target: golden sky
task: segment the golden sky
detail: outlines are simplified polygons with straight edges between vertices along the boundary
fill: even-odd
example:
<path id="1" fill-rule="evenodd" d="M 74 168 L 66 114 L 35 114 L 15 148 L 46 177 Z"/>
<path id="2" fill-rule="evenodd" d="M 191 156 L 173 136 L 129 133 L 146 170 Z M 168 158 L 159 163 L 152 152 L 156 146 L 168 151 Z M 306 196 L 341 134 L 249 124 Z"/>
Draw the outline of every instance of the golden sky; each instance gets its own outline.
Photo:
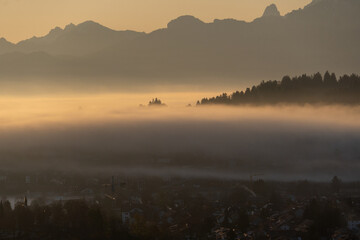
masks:
<path id="1" fill-rule="evenodd" d="M 158 28 L 165 27 L 169 21 L 181 15 L 189 14 L 197 17 L 206 22 L 209 22 L 216 18 L 220 19 L 229 18 L 250 21 L 257 17 L 261 16 L 266 6 L 272 3 L 276 3 L 282 15 L 295 9 L 302 8 L 312 0 L 0 0 L 0 37 L 4 37 L 10 41 L 15 42 L 34 36 L 41 36 L 47 34 L 49 30 L 57 26 L 63 27 L 70 23 L 77 24 L 87 20 L 92 20 L 114 29 L 121 30 L 128 29 L 149 32 Z"/>

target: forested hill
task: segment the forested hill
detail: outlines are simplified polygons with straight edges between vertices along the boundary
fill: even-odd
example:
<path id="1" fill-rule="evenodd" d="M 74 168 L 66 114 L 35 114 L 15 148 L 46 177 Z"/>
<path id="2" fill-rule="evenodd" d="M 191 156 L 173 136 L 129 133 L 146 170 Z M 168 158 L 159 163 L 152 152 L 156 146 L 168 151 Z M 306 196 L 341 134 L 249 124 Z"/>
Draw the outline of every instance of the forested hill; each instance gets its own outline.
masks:
<path id="1" fill-rule="evenodd" d="M 210 98 L 204 98 L 196 103 L 199 105 L 218 104 L 234 105 L 249 104 L 259 105 L 284 103 L 295 104 L 360 104 L 360 76 L 355 74 L 341 76 L 338 80 L 334 73 L 325 72 L 324 77 L 319 73 L 309 76 L 305 74 L 303 75 L 294 77 L 284 76 L 281 81 L 262 81 L 259 85 L 248 88 L 244 91 L 238 91 L 234 92 L 230 95 L 224 93 L 218 96 Z"/>

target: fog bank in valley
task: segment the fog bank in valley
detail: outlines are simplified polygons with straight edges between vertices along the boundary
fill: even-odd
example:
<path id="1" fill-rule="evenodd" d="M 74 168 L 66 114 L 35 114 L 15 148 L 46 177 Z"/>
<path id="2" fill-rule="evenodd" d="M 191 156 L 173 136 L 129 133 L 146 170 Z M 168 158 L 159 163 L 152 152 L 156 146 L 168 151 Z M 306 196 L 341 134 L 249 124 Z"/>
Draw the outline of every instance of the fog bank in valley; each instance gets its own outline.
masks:
<path id="1" fill-rule="evenodd" d="M 57 110 L 50 108 L 29 109 L 27 116 L 32 116 L 22 122 L 18 120 L 16 110 L 8 110 L 0 114 L 0 120 L 3 124 L 0 128 L 0 165 L 2 169 L 15 170 L 57 170 L 87 172 L 119 173 L 133 175 L 164 175 L 194 177 L 234 178 L 247 178 L 249 174 L 262 172 L 265 178 L 274 179 L 326 179 L 333 175 L 338 175 L 345 179 L 351 180 L 358 179 L 358 172 L 360 168 L 360 107 L 320 106 L 232 107 L 194 107 L 172 106 L 159 108 L 119 106 L 115 104 L 105 107 L 101 104 L 105 98 L 99 98 L 98 104 L 93 103 L 91 108 L 74 104 L 75 99 L 68 99 L 62 108 L 57 104 Z M 31 110 L 37 113 L 30 115 Z"/>

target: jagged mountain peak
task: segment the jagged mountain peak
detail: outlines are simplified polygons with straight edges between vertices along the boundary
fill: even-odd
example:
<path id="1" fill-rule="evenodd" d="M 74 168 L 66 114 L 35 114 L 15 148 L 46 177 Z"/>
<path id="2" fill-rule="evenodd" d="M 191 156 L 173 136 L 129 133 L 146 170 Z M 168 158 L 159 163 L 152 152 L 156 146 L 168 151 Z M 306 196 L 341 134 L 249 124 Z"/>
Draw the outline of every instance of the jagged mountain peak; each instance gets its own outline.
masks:
<path id="1" fill-rule="evenodd" d="M 274 16 L 276 17 L 281 16 L 280 12 L 278 10 L 277 6 L 274 4 L 272 4 L 267 7 L 266 8 L 264 12 L 262 17 L 270 17 Z"/>
<path id="2" fill-rule="evenodd" d="M 90 20 L 87 21 L 83 22 L 77 25 L 76 27 L 80 27 L 95 28 L 107 28 L 102 25 L 94 21 Z"/>
<path id="3" fill-rule="evenodd" d="M 57 27 L 53 28 L 51 31 L 50 29 L 49 35 L 54 35 L 62 31 L 63 31 L 63 29 L 59 27 Z"/>
<path id="4" fill-rule="evenodd" d="M 75 24 L 71 23 L 67 25 L 66 25 L 64 29 L 65 30 L 70 30 L 75 28 L 77 26 Z"/>
<path id="5" fill-rule="evenodd" d="M 197 26 L 204 24 L 201 20 L 193 16 L 189 15 L 183 15 L 185 16 L 181 16 L 169 22 L 167 26 L 169 28 L 187 28 Z"/>
<path id="6" fill-rule="evenodd" d="M 3 37 L 1 37 L 0 40 L 0 42 L 4 43 L 5 42 L 9 42 Z"/>

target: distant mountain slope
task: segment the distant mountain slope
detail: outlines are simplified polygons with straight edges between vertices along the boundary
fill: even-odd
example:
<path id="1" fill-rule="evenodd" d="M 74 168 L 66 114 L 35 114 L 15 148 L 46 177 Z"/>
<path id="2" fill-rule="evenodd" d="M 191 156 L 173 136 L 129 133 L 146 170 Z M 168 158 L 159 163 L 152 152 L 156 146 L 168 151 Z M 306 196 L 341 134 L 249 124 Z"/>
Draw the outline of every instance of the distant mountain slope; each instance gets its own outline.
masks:
<path id="1" fill-rule="evenodd" d="M 323 0 L 312 4 L 301 10 L 295 11 L 284 16 L 273 15 L 259 18 L 250 23 L 230 19 L 222 20 L 216 20 L 212 23 L 204 23 L 193 16 L 183 16 L 170 22 L 167 28 L 158 30 L 125 46 L 116 46 L 101 53 L 98 57 L 111 62 L 101 61 L 105 64 L 115 63 L 119 72 L 131 72 L 147 76 L 162 77 L 160 76 L 173 77 L 179 76 L 198 77 L 261 78 L 275 78 L 288 73 L 297 74 L 304 72 L 326 71 L 328 69 L 334 70 L 339 73 L 360 71 L 360 16 L 360 0 Z"/>
<path id="2" fill-rule="evenodd" d="M 35 37 L 22 41 L 17 44 L 11 44 L 12 48 L 7 47 L 6 52 L 16 51 L 26 53 L 36 52 L 38 51 L 45 52 L 56 55 L 83 55 L 90 54 L 116 44 L 125 44 L 129 41 L 146 34 L 133 31 L 117 31 L 110 29 L 92 21 L 88 21 L 78 25 L 70 24 L 63 29 L 57 27 L 51 30 L 46 36 L 40 37 Z M 0 46 L 0 52 L 4 52 L 4 50 L 1 51 L 1 44 Z"/>
<path id="3" fill-rule="evenodd" d="M 278 10 L 276 5 L 274 4 L 272 4 L 268 6 L 265 10 L 263 14 L 263 17 L 274 17 L 274 16 L 276 17 L 281 16 L 280 12 Z"/>
<path id="4" fill-rule="evenodd" d="M 13 51 L 15 50 L 15 44 L 13 44 L 9 42 L 4 38 L 0 38 L 0 54 Z"/>
<path id="5" fill-rule="evenodd" d="M 114 76 L 118 79 L 161 79 L 166 82 L 183 83 L 184 79 L 194 82 L 205 78 L 207 83 L 215 79 L 223 79 L 220 85 L 235 79 L 241 80 L 250 79 L 254 81 L 278 78 L 286 74 L 296 74 L 330 70 L 340 73 L 360 73 L 360 0 L 317 0 L 302 9 L 280 16 L 274 4 L 268 7 L 263 16 L 249 23 L 232 19 L 216 20 L 211 23 L 205 23 L 192 16 L 182 16 L 170 22 L 167 27 L 148 34 L 129 32 L 117 32 L 106 28 L 93 22 L 88 22 L 75 26 L 70 25 L 63 30 L 55 29 L 43 38 L 32 39 L 19 43 L 17 47 L 23 52 L 42 51 L 52 54 L 73 54 L 73 58 L 55 57 L 62 65 L 50 67 L 46 61 L 47 70 L 43 69 L 44 75 L 59 74 L 78 76 Z M 17 75 L 11 71 L 13 62 L 8 62 L 4 56 L 0 56 L 0 75 Z M 18 66 L 29 66 L 27 60 L 18 59 Z M 31 71 L 41 74 L 41 69 Z"/>

